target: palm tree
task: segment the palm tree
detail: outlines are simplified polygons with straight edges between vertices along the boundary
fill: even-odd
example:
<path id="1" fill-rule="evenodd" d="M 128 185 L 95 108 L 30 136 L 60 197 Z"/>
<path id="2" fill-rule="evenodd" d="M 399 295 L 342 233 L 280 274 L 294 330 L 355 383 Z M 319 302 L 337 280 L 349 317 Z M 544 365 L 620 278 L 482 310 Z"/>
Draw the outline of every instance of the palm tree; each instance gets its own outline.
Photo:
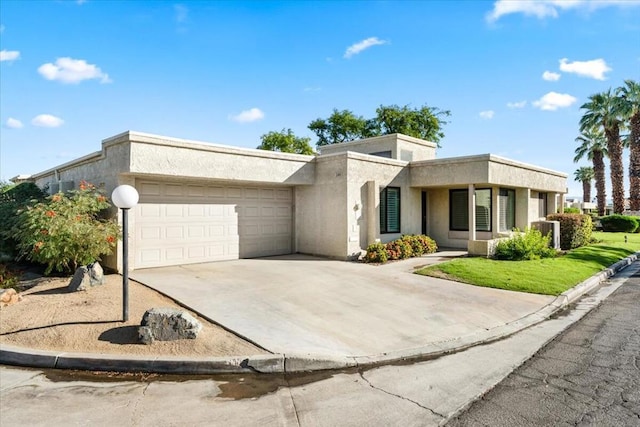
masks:
<path id="1" fill-rule="evenodd" d="M 627 139 L 627 143 L 630 149 L 629 179 L 630 181 L 630 210 L 635 211 L 640 211 L 640 84 L 632 80 L 625 80 L 625 85 L 617 89 L 616 93 L 621 100 L 623 117 L 628 121 L 628 125 L 630 132 Z"/>
<path id="2" fill-rule="evenodd" d="M 576 163 L 580 160 L 585 157 L 592 162 L 595 181 L 598 215 L 601 216 L 605 213 L 606 202 L 605 181 L 605 167 L 604 158 L 608 156 L 607 147 L 604 136 L 601 131 L 596 131 L 590 130 L 583 133 L 574 140 L 581 144 L 576 148 L 574 160 Z"/>
<path id="3" fill-rule="evenodd" d="M 594 177 L 594 171 L 592 167 L 580 167 L 574 172 L 574 176 L 575 180 L 582 183 L 583 189 L 583 202 L 591 202 L 591 183 Z"/>
<path id="4" fill-rule="evenodd" d="M 613 208 L 614 213 L 619 214 L 623 213 L 624 209 L 624 174 L 622 158 L 623 147 L 620 136 L 620 127 L 624 125 L 622 117 L 623 111 L 623 103 L 620 98 L 613 95 L 611 89 L 606 92 L 598 93 L 590 96 L 588 101 L 579 108 L 587 110 L 580 121 L 580 131 L 582 132 L 602 128 L 606 139 L 611 168 L 610 175 L 612 188 Z"/>

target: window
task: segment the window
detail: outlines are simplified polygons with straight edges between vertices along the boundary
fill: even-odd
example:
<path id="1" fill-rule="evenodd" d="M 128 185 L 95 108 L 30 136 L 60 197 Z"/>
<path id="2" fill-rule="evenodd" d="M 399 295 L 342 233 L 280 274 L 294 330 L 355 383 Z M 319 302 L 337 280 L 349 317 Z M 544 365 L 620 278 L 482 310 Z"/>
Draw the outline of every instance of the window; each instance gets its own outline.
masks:
<path id="1" fill-rule="evenodd" d="M 381 233 L 400 233 L 400 188 L 396 187 L 387 187 L 382 190 L 380 194 L 380 229 Z"/>
<path id="2" fill-rule="evenodd" d="M 469 221 L 468 214 L 468 190 L 450 190 L 450 230 L 468 231 L 468 225 Z M 476 189 L 475 194 L 476 203 L 475 208 L 476 231 L 491 231 L 492 212 L 491 207 L 491 202 L 492 196 L 491 189 Z"/>
<path id="3" fill-rule="evenodd" d="M 499 194 L 499 231 L 511 231 L 515 226 L 515 190 L 501 188 Z"/>
<path id="4" fill-rule="evenodd" d="M 546 217 L 547 213 L 547 193 L 542 193 L 542 192 L 538 194 L 538 216 L 541 218 Z"/>

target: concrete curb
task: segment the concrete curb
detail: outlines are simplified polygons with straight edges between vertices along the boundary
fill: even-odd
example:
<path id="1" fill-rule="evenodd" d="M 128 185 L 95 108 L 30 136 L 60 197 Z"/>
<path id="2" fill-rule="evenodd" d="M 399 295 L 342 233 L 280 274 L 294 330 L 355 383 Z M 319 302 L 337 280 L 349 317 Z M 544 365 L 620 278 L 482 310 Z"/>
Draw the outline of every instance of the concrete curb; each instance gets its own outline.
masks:
<path id="1" fill-rule="evenodd" d="M 403 349 L 374 355 L 356 356 L 344 356 L 298 353 L 227 357 L 193 358 L 170 357 L 166 356 L 146 357 L 111 354 L 76 353 L 58 352 L 24 348 L 8 345 L 0 345 L 0 364 L 40 368 L 73 369 L 95 371 L 147 372 L 167 374 L 215 374 L 250 373 L 281 374 L 328 370 L 337 370 L 358 367 L 371 367 L 413 360 L 436 358 L 448 354 L 500 340 L 539 323 L 565 308 L 596 288 L 605 280 L 622 270 L 638 259 L 640 251 L 622 260 L 561 294 L 553 301 L 534 313 L 497 327 L 451 340 L 431 343 L 421 347 Z"/>

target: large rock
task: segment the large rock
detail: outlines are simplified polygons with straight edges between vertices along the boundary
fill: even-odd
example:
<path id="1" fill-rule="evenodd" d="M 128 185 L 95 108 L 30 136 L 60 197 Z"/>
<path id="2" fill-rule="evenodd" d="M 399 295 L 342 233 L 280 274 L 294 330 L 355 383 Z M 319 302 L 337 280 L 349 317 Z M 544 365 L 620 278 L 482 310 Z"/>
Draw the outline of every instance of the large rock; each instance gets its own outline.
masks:
<path id="1" fill-rule="evenodd" d="M 6 289 L 0 289 L 0 303 L 4 306 L 11 305 L 16 303 L 22 300 L 22 296 L 13 288 L 8 288 Z"/>
<path id="2" fill-rule="evenodd" d="M 91 287 L 103 285 L 105 281 L 103 270 L 99 263 L 95 261 L 95 263 L 79 267 L 76 271 L 68 286 L 68 290 L 71 292 L 88 290 Z"/>
<path id="3" fill-rule="evenodd" d="M 195 318 L 184 310 L 169 308 L 153 308 L 146 311 L 142 319 L 141 326 L 139 329 L 139 340 L 145 344 L 152 344 L 155 340 L 162 341 L 169 341 L 183 339 L 195 339 L 202 328 L 202 324 Z"/>

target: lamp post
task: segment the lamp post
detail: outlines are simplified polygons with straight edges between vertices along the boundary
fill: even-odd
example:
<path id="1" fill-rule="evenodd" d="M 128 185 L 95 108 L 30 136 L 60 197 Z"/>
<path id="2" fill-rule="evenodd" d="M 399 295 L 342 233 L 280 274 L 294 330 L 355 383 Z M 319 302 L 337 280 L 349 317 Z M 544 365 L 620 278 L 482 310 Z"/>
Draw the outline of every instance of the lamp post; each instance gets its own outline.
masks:
<path id="1" fill-rule="evenodd" d="M 122 251 L 123 261 L 123 322 L 128 321 L 128 210 L 134 207 L 138 203 L 139 195 L 136 189 L 129 185 L 120 185 L 113 190 L 111 198 L 113 202 L 118 208 L 122 210 L 123 230 L 123 247 Z"/>

